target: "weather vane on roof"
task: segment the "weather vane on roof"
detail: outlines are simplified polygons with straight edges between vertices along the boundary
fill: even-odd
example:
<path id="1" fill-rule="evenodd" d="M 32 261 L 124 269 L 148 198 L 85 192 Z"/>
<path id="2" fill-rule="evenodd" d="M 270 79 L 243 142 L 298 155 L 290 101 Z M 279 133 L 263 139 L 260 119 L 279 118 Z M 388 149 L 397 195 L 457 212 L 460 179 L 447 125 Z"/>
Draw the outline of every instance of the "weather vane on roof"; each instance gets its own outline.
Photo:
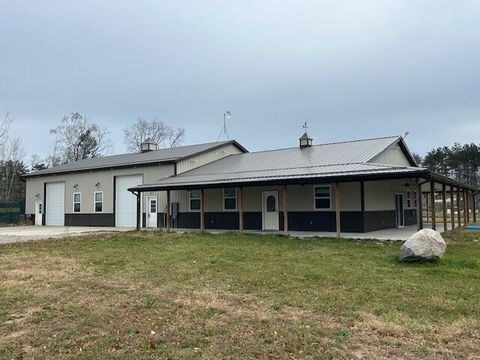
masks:
<path id="1" fill-rule="evenodd" d="M 308 129 L 308 123 L 306 120 L 304 124 L 303 123 L 303 128 L 305 131 L 306 133 Z"/>
<path id="2" fill-rule="evenodd" d="M 231 113 L 230 111 L 226 111 L 224 114 L 223 119 L 223 126 L 217 139 L 217 143 L 219 141 L 223 134 L 224 135 L 225 135 L 227 140 L 229 140 L 229 137 L 227 127 L 227 119 L 228 121 L 231 117 Z"/>

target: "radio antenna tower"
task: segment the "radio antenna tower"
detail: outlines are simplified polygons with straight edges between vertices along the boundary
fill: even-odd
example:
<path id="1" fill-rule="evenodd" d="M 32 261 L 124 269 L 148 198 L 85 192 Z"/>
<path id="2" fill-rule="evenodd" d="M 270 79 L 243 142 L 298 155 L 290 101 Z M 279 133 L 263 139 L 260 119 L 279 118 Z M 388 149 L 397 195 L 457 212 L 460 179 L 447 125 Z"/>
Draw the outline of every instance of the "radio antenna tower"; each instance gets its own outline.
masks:
<path id="1" fill-rule="evenodd" d="M 223 126 L 217 139 L 217 142 L 221 139 L 222 135 L 226 135 L 225 136 L 228 141 L 229 139 L 228 131 L 226 123 L 229 118 L 230 120 L 231 114 L 231 112 L 230 111 L 226 111 L 223 116 Z"/>

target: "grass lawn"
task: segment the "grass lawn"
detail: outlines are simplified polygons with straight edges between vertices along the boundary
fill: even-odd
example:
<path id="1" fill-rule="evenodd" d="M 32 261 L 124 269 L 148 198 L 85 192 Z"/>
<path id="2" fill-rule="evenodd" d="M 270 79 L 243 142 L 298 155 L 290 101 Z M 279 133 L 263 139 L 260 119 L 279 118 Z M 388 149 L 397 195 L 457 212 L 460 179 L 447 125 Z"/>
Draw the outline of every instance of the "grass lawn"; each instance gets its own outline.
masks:
<path id="1" fill-rule="evenodd" d="M 480 233 L 456 230 L 448 236 L 449 246 L 443 259 L 435 264 L 402 264 L 397 261 L 400 243 L 326 239 L 301 240 L 278 236 L 188 234 L 184 235 L 143 232 L 25 243 L 0 246 L 0 359 L 56 358 L 61 359 L 224 359 L 263 359 L 440 358 L 473 359 L 480 355 Z"/>

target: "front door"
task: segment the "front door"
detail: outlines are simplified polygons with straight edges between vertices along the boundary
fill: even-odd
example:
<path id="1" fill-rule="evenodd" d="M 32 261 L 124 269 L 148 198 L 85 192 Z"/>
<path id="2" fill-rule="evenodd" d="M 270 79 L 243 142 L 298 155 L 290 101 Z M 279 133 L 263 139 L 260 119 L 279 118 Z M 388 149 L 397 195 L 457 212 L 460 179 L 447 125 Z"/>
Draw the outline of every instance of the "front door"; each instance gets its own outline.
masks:
<path id="1" fill-rule="evenodd" d="M 147 213 L 147 217 L 146 221 L 147 223 L 147 227 L 152 228 L 156 228 L 157 226 L 157 198 L 155 197 L 148 197 L 148 201 L 147 202 L 148 206 Z"/>
<path id="2" fill-rule="evenodd" d="M 263 230 L 279 230 L 279 220 L 278 197 L 278 193 L 279 192 L 275 191 L 262 192 L 262 210 L 263 226 Z"/>
<path id="3" fill-rule="evenodd" d="M 43 223 L 43 202 L 40 200 L 36 200 L 35 203 L 35 225 L 41 226 Z"/>
<path id="4" fill-rule="evenodd" d="M 399 193 L 395 195 L 395 210 L 396 226 L 400 228 L 404 226 L 404 203 L 403 194 Z"/>

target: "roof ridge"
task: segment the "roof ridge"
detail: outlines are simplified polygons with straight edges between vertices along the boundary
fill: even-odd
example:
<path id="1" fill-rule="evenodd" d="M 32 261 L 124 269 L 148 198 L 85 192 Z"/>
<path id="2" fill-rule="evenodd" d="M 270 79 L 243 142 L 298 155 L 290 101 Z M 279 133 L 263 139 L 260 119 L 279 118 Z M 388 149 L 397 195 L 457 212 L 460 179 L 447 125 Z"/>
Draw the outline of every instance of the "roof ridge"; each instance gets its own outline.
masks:
<path id="1" fill-rule="evenodd" d="M 368 138 L 349 140 L 333 142 L 330 142 L 312 145 L 311 147 L 317 147 L 331 145 L 342 144 L 358 142 L 370 141 L 374 140 L 387 139 L 391 138 L 392 139 L 397 139 L 402 137 L 399 135 L 392 135 L 390 136 L 384 136 L 380 137 Z M 280 151 L 292 149 L 297 149 L 300 147 L 296 146 L 290 146 L 292 147 L 287 147 L 275 149 L 252 151 L 249 152 L 249 154 L 253 154 L 257 153 L 268 152 Z M 240 155 L 242 154 L 238 154 L 236 155 Z"/>

